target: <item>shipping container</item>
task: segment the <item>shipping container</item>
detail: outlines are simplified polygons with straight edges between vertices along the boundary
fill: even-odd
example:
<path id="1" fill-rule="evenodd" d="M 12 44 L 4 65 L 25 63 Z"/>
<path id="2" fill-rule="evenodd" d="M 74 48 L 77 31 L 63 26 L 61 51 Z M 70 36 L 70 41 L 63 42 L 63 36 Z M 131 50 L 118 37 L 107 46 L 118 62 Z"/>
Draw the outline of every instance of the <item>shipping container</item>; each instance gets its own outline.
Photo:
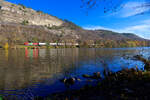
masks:
<path id="1" fill-rule="evenodd" d="M 38 46 L 40 44 L 38 43 L 33 43 L 34 46 Z"/>
<path id="2" fill-rule="evenodd" d="M 73 44 L 71 43 L 66 43 L 67 46 L 71 46 Z"/>
<path id="3" fill-rule="evenodd" d="M 24 45 L 28 46 L 30 44 L 27 42 L 25 42 Z"/>
<path id="4" fill-rule="evenodd" d="M 76 46 L 79 46 L 79 44 L 77 43 L 73 44 Z"/>
<path id="5" fill-rule="evenodd" d="M 29 46 L 32 46 L 33 44 L 34 43 L 29 43 Z"/>
<path id="6" fill-rule="evenodd" d="M 49 45 L 53 46 L 57 46 L 57 43 L 49 43 Z"/>
<path id="7" fill-rule="evenodd" d="M 39 43 L 39 46 L 46 46 L 46 43 Z"/>
<path id="8" fill-rule="evenodd" d="M 65 45 L 65 43 L 58 43 L 59 46 L 61 46 Z"/>

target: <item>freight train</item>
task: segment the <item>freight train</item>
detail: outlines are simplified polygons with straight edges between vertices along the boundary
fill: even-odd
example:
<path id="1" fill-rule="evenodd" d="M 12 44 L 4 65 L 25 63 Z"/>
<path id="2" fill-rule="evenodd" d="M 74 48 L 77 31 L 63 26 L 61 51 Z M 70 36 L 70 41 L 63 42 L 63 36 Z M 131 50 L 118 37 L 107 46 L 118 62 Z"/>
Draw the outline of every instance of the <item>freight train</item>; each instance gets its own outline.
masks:
<path id="1" fill-rule="evenodd" d="M 49 46 L 47 45 L 52 46 L 79 46 L 79 44 L 77 43 L 35 43 L 25 42 L 24 45 L 27 46 Z"/>

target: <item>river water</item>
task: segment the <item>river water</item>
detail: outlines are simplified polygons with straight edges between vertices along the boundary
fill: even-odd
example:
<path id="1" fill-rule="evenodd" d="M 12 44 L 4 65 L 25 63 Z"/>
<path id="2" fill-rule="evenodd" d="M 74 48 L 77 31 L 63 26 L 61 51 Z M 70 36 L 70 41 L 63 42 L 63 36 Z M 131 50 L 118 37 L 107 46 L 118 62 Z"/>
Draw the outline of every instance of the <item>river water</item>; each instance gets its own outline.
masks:
<path id="1" fill-rule="evenodd" d="M 63 91 L 67 89 L 64 85 L 63 83 L 59 82 L 59 79 L 66 77 L 77 77 L 81 79 L 81 82 L 76 83 L 75 85 L 70 88 L 75 89 L 79 88 L 85 84 L 87 84 L 86 79 L 82 78 L 82 74 L 93 74 L 93 72 L 100 72 L 102 73 L 104 69 L 108 71 L 112 71 L 115 72 L 121 70 L 125 68 L 134 68 L 138 65 L 138 68 L 142 70 L 143 68 L 143 63 L 139 61 L 136 61 L 130 58 L 135 55 L 140 54 L 144 55 L 144 57 L 148 59 L 150 55 L 150 48 L 146 47 L 141 47 L 143 48 L 112 48 L 114 49 L 107 48 L 103 49 L 91 48 L 76 48 L 70 49 L 72 48 L 58 49 L 23 49 L 13 50 L 15 49 L 6 50 L 0 49 L 0 95 L 6 97 L 10 98 L 10 100 L 12 100 L 12 98 L 18 98 L 18 100 L 31 100 L 36 96 L 43 96 L 43 97 L 55 92 L 59 92 Z"/>

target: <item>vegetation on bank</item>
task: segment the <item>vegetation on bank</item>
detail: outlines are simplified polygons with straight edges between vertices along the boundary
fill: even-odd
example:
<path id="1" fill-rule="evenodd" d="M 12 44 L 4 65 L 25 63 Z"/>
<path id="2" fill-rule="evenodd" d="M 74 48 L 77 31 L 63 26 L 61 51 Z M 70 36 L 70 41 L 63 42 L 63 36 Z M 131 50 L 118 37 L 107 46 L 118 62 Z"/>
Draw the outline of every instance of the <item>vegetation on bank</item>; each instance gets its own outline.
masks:
<path id="1" fill-rule="evenodd" d="M 147 100 L 150 98 L 149 94 L 150 90 L 150 73 L 149 71 L 145 72 L 143 71 L 139 71 L 135 69 L 124 69 L 124 70 L 114 73 L 111 74 L 111 73 L 106 76 L 105 75 L 105 79 L 101 81 L 98 81 L 96 86 L 92 86 L 88 85 L 85 86 L 79 90 L 72 90 L 61 93 L 56 93 L 44 100 L 48 100 L 48 98 L 51 98 L 51 100 L 86 100 L 84 99 L 89 100 Z"/>
<path id="2" fill-rule="evenodd" d="M 139 37 L 133 34 L 129 33 L 118 33 L 110 31 L 104 30 L 85 30 L 71 22 L 65 20 L 63 25 L 59 26 L 54 26 L 50 27 L 45 25 L 46 26 L 39 26 L 29 25 L 29 21 L 25 20 L 20 24 L 1 24 L 0 37 L 1 35 L 0 41 L 0 45 L 3 46 L 7 43 L 8 43 L 10 47 L 20 44 L 22 44 L 29 41 L 34 43 L 38 42 L 53 43 L 59 42 L 60 43 L 77 43 L 81 46 L 79 47 L 85 47 L 104 48 L 110 48 L 127 47 L 131 47 L 150 46 L 150 40 L 147 40 Z"/>
<path id="3" fill-rule="evenodd" d="M 150 66 L 146 66 L 144 70 L 141 70 L 136 67 L 137 68 L 125 69 L 124 69 L 121 71 L 113 73 L 111 72 L 106 72 L 108 71 L 104 70 L 103 74 L 105 77 L 103 80 L 101 77 L 100 72 L 97 72 L 92 75 L 93 76 L 87 75 L 83 75 L 83 77 L 91 80 L 97 80 L 97 85 L 95 86 L 90 85 L 86 85 L 82 88 L 78 90 L 68 90 L 64 92 L 60 93 L 56 93 L 51 95 L 46 98 L 37 97 L 35 100 L 149 100 L 150 98 L 150 94 L 149 96 L 150 90 L 150 69 L 149 71 Z M 150 61 L 146 59 L 139 55 L 133 57 L 141 61 L 145 62 L 150 63 Z M 74 82 L 76 82 L 72 80 L 74 79 L 71 80 Z M 69 78 L 68 80 L 70 80 Z M 70 85 L 72 85 L 71 83 Z"/>
<path id="4" fill-rule="evenodd" d="M 23 48 L 33 49 L 37 48 L 41 49 L 45 49 L 58 48 L 128 48 L 126 47 L 107 47 L 103 46 L 101 47 L 99 46 L 100 47 L 96 46 L 82 46 L 84 45 L 80 46 L 27 46 L 21 45 L 17 45 L 13 46 L 15 45 L 11 46 L 8 45 L 8 47 L 4 45 L 5 46 L 1 46 L 0 44 L 0 48 L 7 49 L 25 49 Z M 146 47 L 144 46 L 136 46 L 139 47 Z M 136 47 L 135 45 L 134 47 Z"/>
<path id="5" fill-rule="evenodd" d="M 148 41 L 119 41 L 107 40 L 103 41 L 105 40 L 100 40 L 94 41 L 90 40 L 88 41 L 78 41 L 79 45 L 77 46 L 66 46 L 68 45 L 60 46 L 48 46 L 50 45 L 44 46 L 26 46 L 22 43 L 12 43 L 14 42 L 1 43 L 0 46 L 2 48 L 118 48 L 133 47 L 148 47 L 150 46 L 150 42 Z M 69 43 L 73 43 L 73 44 L 77 43 L 76 41 L 72 41 Z M 34 43 L 38 41 L 32 41 Z"/>

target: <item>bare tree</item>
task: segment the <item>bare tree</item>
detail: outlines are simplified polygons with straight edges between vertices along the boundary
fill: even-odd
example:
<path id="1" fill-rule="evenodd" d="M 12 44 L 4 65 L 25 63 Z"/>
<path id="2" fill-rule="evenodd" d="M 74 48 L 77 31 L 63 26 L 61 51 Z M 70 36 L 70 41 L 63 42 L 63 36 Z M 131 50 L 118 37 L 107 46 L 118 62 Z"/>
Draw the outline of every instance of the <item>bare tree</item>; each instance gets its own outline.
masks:
<path id="1" fill-rule="evenodd" d="M 124 2 L 127 0 L 80 0 L 82 1 L 82 5 L 81 8 L 86 9 L 88 12 L 88 10 L 96 7 L 99 6 L 103 7 L 104 11 L 103 9 L 104 13 L 110 12 L 114 12 L 118 10 L 123 7 L 124 7 Z M 150 5 L 150 0 L 137 0 L 137 2 L 142 2 L 144 3 L 140 3 L 142 4 L 138 6 L 133 8 L 133 9 L 137 9 L 142 8 L 140 9 L 144 8 L 148 8 L 149 10 L 148 10 L 145 12 L 140 13 L 143 14 L 149 12 L 150 12 Z"/>

